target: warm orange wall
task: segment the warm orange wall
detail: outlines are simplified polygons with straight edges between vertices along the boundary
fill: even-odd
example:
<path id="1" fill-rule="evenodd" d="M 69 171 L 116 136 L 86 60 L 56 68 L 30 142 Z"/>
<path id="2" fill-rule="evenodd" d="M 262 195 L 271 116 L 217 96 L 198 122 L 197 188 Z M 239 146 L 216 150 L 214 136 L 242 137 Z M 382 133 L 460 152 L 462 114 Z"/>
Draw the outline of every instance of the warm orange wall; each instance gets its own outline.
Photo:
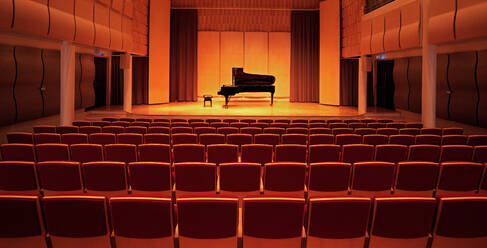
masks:
<path id="1" fill-rule="evenodd" d="M 290 32 L 269 32 L 269 51 L 268 74 L 276 76 L 276 84 L 275 82 L 276 90 L 275 95 L 278 97 L 283 97 L 288 98 L 290 95 L 290 57 L 291 37 Z"/>
<path id="2" fill-rule="evenodd" d="M 219 84 L 232 84 L 232 67 L 243 67 L 244 59 L 244 39 L 243 32 L 221 32 L 220 60 L 220 74 L 221 76 Z"/>
<path id="3" fill-rule="evenodd" d="M 220 79 L 220 32 L 211 32 L 203 31 L 198 33 L 198 52 L 197 56 L 198 62 L 198 82 L 197 86 L 198 90 L 198 96 L 202 96 L 207 94 L 211 95 L 215 95 L 219 89 L 221 80 Z"/>
<path id="4" fill-rule="evenodd" d="M 248 72 L 259 74 L 268 74 L 268 67 L 267 69 L 268 62 L 268 32 L 245 32 L 244 35 L 245 41 L 244 69 Z"/>

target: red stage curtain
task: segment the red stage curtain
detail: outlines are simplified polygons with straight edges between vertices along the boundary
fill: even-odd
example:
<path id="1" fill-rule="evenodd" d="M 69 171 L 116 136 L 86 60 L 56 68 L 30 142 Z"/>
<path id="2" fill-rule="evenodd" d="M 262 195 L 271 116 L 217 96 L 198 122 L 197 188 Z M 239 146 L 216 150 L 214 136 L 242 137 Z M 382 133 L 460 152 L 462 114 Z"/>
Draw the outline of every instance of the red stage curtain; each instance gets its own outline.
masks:
<path id="1" fill-rule="evenodd" d="M 133 67 L 132 71 L 133 79 L 133 104 L 135 105 L 144 104 L 148 104 L 148 57 L 133 57 Z"/>
<path id="2" fill-rule="evenodd" d="M 291 69 L 290 92 L 290 102 L 319 102 L 319 24 L 320 20 L 319 15 L 319 11 L 292 11 L 291 16 Z"/>
<path id="3" fill-rule="evenodd" d="M 181 101 L 197 101 L 197 24 L 198 17 L 197 10 L 181 10 L 171 10 L 171 36 L 170 75 L 170 102 Z"/>

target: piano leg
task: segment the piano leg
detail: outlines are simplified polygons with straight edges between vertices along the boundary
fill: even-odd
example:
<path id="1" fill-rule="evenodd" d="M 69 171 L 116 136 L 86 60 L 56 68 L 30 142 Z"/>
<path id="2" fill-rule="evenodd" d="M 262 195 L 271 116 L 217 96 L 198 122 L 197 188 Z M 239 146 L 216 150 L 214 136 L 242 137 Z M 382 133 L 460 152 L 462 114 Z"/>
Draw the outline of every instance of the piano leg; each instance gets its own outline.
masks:
<path id="1" fill-rule="evenodd" d="M 227 95 L 225 95 L 225 103 L 224 108 L 227 109 L 228 108 L 229 96 Z"/>
<path id="2" fill-rule="evenodd" d="M 271 93 L 271 107 L 273 104 L 273 99 L 274 93 Z"/>

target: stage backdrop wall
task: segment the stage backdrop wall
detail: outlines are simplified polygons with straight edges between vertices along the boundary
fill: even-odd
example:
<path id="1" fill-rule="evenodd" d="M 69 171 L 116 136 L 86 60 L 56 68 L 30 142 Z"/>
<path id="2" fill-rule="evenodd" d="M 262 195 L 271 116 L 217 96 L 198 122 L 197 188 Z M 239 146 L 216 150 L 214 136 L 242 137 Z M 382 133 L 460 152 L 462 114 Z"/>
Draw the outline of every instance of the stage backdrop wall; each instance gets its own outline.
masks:
<path id="1" fill-rule="evenodd" d="M 198 96 L 202 96 L 206 94 L 216 95 L 220 88 L 224 84 L 232 84 L 232 67 L 243 67 L 246 73 L 274 75 L 277 78 L 275 84 L 276 88 L 275 97 L 289 98 L 290 94 L 290 59 L 291 37 L 290 32 L 230 32 L 208 31 L 198 31 L 198 77 L 197 88 Z M 267 97 L 269 93 L 245 93 L 245 96 L 263 96 Z"/>

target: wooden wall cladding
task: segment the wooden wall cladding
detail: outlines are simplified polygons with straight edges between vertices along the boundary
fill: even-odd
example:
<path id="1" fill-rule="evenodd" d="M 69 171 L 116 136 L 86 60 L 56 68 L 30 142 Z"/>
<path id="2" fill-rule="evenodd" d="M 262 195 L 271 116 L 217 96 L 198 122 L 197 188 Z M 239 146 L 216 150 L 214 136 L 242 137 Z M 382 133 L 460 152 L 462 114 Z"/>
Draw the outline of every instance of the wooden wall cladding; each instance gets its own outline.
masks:
<path id="1" fill-rule="evenodd" d="M 372 20 L 372 26 L 371 47 L 371 52 L 375 54 L 376 53 L 380 53 L 384 51 L 384 16 L 378 16 Z"/>
<path id="2" fill-rule="evenodd" d="M 95 46 L 104 48 L 108 48 L 110 44 L 110 32 L 109 28 L 110 16 L 109 8 L 102 4 L 98 2 L 95 2 L 94 12 L 95 34 Z"/>
<path id="3" fill-rule="evenodd" d="M 10 124 L 15 122 L 16 116 L 16 108 L 14 96 L 12 93 L 14 92 L 14 85 L 15 81 L 16 69 L 14 54 L 14 47 L 5 45 L 0 45 L 0 64 L 3 66 L 0 66 L 0 108 L 2 112 L 0 115 L 0 124 Z"/>
<path id="4" fill-rule="evenodd" d="M 113 10 L 110 10 L 110 48 L 116 50 L 121 50 L 122 48 L 122 17 L 120 13 Z"/>
<path id="5" fill-rule="evenodd" d="M 77 109 L 82 108 L 83 105 L 82 104 L 81 85 L 82 74 L 81 63 L 80 54 L 76 54 L 75 59 L 75 108 Z"/>
<path id="6" fill-rule="evenodd" d="M 478 125 L 482 127 L 487 127 L 487 50 L 483 50 L 478 52 L 477 77 L 477 82 L 479 93 L 478 114 L 477 112 L 478 120 Z"/>
<path id="7" fill-rule="evenodd" d="M 48 34 L 49 28 L 49 12 L 47 4 L 47 0 L 42 1 L 26 0 L 14 0 L 14 21 L 13 30 L 19 32 L 38 35 L 45 36 Z"/>
<path id="8" fill-rule="evenodd" d="M 444 119 L 449 119 L 450 117 L 449 113 L 450 95 L 451 91 L 448 80 L 449 54 L 439 54 L 437 60 L 437 90 L 436 109 L 437 117 Z"/>
<path id="9" fill-rule="evenodd" d="M 401 14 L 400 9 L 397 9 L 385 15 L 385 22 L 384 45 L 384 50 L 387 51 L 391 51 L 398 50 L 400 49 L 399 34 L 401 26 Z"/>
<path id="10" fill-rule="evenodd" d="M 459 53 L 450 54 L 450 65 L 448 71 L 448 77 L 452 93 L 450 97 L 450 119 L 461 122 L 475 125 L 477 116 L 476 110 L 477 108 L 478 95 L 475 76 L 476 72 L 476 66 L 477 58 L 476 52 L 463 52 Z"/>
<path id="11" fill-rule="evenodd" d="M 456 0 L 430 0 L 430 10 L 428 30 L 429 38 L 430 42 L 434 44 L 449 42 L 455 40 L 454 31 L 454 24 L 456 8 Z"/>
<path id="12" fill-rule="evenodd" d="M 487 37 L 487 1 L 471 0 L 457 0 L 457 12 L 455 25 L 456 39 L 459 40 L 469 39 L 481 37 Z"/>
<path id="13" fill-rule="evenodd" d="M 421 101 L 422 97 L 422 57 L 409 57 L 408 76 L 407 75 L 408 80 L 410 89 L 409 94 L 409 110 L 417 113 L 421 113 L 422 109 L 422 105 Z"/>
<path id="14" fill-rule="evenodd" d="M 402 58 L 394 60 L 393 78 L 394 84 L 394 106 L 399 109 L 408 110 L 409 108 L 409 98 L 410 90 L 408 78 L 408 74 L 409 60 L 408 58 Z"/>
<path id="15" fill-rule="evenodd" d="M 401 7 L 401 19 L 400 42 L 400 46 L 402 49 L 411 48 L 415 48 L 420 46 L 420 18 L 421 14 L 420 9 L 420 4 L 418 0 L 412 3 Z"/>
<path id="16" fill-rule="evenodd" d="M 84 0 L 82 1 L 75 1 L 75 18 L 76 26 L 75 41 L 84 44 L 94 44 L 95 32 L 93 20 L 93 16 L 94 0 Z"/>
<path id="17" fill-rule="evenodd" d="M 371 46 L 372 26 L 372 22 L 370 21 L 363 21 L 361 25 L 361 43 L 360 41 L 361 54 L 370 54 L 371 52 Z"/>
<path id="18" fill-rule="evenodd" d="M 40 91 L 43 78 L 43 66 L 41 54 L 41 50 L 36 48 L 22 47 L 15 47 L 15 55 L 17 66 L 17 75 L 14 93 L 17 106 L 17 121 L 22 121 L 34 119 L 41 117 L 43 113 L 43 103 Z"/>
<path id="19" fill-rule="evenodd" d="M 74 0 L 49 0 L 49 11 L 50 21 L 49 36 L 53 38 L 70 41 L 74 40 L 75 29 L 74 8 Z"/>
<path id="20" fill-rule="evenodd" d="M 132 0 L 125 0 L 124 4 L 124 8 L 123 11 L 124 15 L 130 18 L 134 17 L 133 16 L 133 4 Z"/>
<path id="21" fill-rule="evenodd" d="M 46 116 L 58 114 L 60 110 L 60 52 L 56 50 L 43 50 L 42 52 L 43 64 L 44 68 L 42 88 L 43 90 L 41 91 L 43 100 L 43 115 Z"/>
<path id="22" fill-rule="evenodd" d="M 81 97 L 81 101 L 83 108 L 91 107 L 95 105 L 95 99 L 94 82 L 95 74 L 94 55 L 82 54 L 80 56 L 81 73 L 81 77 L 79 85 Z"/>
<path id="23" fill-rule="evenodd" d="M 13 1 L 11 0 L 0 0 L 0 7 L 1 5 L 0 12 L 0 29 L 10 29 L 13 21 L 13 11 L 14 13 L 13 6 Z"/>
<path id="24" fill-rule="evenodd" d="M 129 17 L 125 16 L 123 16 L 122 19 L 122 50 L 129 51 L 131 51 L 133 47 L 132 32 L 132 21 Z"/>
<path id="25" fill-rule="evenodd" d="M 124 0 L 112 0 L 111 8 L 116 11 L 120 13 L 122 13 L 124 5 Z"/>

